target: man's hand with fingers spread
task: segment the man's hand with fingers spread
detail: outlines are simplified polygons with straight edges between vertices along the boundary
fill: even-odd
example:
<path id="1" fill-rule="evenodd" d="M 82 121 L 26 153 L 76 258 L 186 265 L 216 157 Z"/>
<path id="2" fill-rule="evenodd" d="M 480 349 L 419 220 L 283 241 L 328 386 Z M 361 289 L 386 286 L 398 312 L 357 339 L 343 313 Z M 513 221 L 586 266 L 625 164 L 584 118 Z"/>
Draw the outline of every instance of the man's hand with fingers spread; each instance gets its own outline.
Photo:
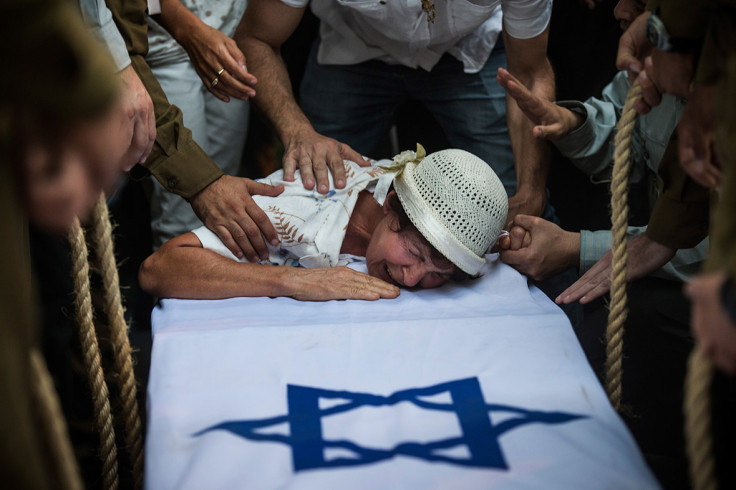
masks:
<path id="1" fill-rule="evenodd" d="M 497 79 L 507 92 L 516 102 L 525 115 L 534 123 L 533 134 L 535 138 L 553 141 L 565 136 L 580 126 L 584 121 L 584 116 L 557 105 L 534 94 L 522 85 L 520 81 L 503 68 L 499 68 Z"/>
<path id="2" fill-rule="evenodd" d="M 369 166 L 370 162 L 366 160 L 357 152 L 347 145 L 330 138 L 323 136 L 312 130 L 305 130 L 292 138 L 287 142 L 283 160 L 284 180 L 289 181 L 295 181 L 294 172 L 299 168 L 305 189 L 313 189 L 316 183 L 317 191 L 325 195 L 329 190 L 328 172 L 332 173 L 335 187 L 339 189 L 344 188 L 346 183 L 345 170 L 343 160 L 350 160 L 362 166 Z"/>
<path id="3" fill-rule="evenodd" d="M 657 270 L 669 261 L 674 255 L 676 250 L 651 240 L 646 234 L 642 234 L 629 241 L 628 246 L 627 283 L 631 282 L 646 276 Z M 589 303 L 595 299 L 608 293 L 610 289 L 612 265 L 612 253 L 610 250 L 577 281 L 558 296 L 554 301 L 559 304 L 569 304 L 578 300 L 583 304 Z"/>
<path id="4" fill-rule="evenodd" d="M 280 243 L 277 232 L 265 213 L 254 201 L 251 196 L 256 194 L 270 196 L 276 196 L 283 192 L 283 186 L 272 186 L 243 178 L 224 175 L 212 183 L 193 197 L 191 203 L 193 210 L 204 224 L 217 235 L 234 255 L 239 258 L 244 256 L 253 263 L 268 256 L 268 250 L 265 239 L 273 245 Z"/>

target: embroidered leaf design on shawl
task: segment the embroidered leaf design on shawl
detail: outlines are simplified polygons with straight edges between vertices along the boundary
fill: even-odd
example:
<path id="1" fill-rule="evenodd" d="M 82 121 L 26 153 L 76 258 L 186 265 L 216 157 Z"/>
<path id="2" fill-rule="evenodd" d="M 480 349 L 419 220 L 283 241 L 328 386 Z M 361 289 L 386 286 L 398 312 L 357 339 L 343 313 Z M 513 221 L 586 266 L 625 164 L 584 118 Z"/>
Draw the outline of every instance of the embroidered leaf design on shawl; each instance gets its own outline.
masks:
<path id="1" fill-rule="evenodd" d="M 346 179 L 350 179 L 354 177 L 355 177 L 355 171 L 352 166 L 344 162 L 343 162 L 346 174 Z"/>
<path id="2" fill-rule="evenodd" d="M 274 226 L 277 232 L 280 236 L 283 244 L 294 244 L 301 243 L 304 235 L 303 232 L 297 239 L 296 234 L 299 229 L 299 226 L 291 223 L 291 218 L 299 220 L 303 223 L 305 220 L 298 216 L 284 212 L 276 206 L 270 205 L 266 210 L 274 216 Z"/>
<path id="3" fill-rule="evenodd" d="M 374 178 L 381 174 L 383 174 L 386 170 L 385 168 L 379 167 L 375 167 L 366 173 L 371 177 Z"/>

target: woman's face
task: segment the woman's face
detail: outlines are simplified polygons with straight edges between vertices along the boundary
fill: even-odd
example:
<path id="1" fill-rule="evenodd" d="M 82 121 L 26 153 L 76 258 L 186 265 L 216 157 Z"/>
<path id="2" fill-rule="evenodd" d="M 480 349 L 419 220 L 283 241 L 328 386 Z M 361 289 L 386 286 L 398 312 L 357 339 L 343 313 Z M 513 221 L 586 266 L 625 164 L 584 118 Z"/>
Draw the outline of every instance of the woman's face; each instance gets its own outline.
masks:
<path id="1" fill-rule="evenodd" d="M 435 288 L 445 283 L 451 278 L 454 271 L 454 265 L 441 266 L 435 265 L 431 260 L 431 245 L 417 233 L 411 232 L 400 233 L 392 230 L 398 219 L 394 211 L 387 211 L 383 218 L 374 231 L 366 251 L 366 261 L 369 274 L 392 284 L 403 287 Z"/>

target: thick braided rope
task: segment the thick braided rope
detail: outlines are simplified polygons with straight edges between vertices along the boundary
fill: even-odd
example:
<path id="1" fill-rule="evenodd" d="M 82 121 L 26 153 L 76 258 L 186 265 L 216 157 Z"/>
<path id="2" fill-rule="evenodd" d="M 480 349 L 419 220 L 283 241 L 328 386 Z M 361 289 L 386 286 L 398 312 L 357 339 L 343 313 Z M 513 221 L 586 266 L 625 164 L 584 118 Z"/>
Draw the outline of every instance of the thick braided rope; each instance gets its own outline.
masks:
<path id="1" fill-rule="evenodd" d="M 121 397 L 125 431 L 125 438 L 133 471 L 135 488 L 141 488 L 143 479 L 143 452 L 141 423 L 137 398 L 137 390 L 128 333 L 128 326 L 125 320 L 121 300 L 117 265 L 114 255 L 110 221 L 104 193 L 100 197 L 94 210 L 92 232 L 95 245 L 95 254 L 103 281 L 105 308 L 110 324 L 110 331 L 113 348 L 117 382 Z"/>
<path id="2" fill-rule="evenodd" d="M 109 399 L 109 395 L 102 368 L 98 342 L 94 327 L 90 289 L 88 255 L 84 232 L 76 219 L 69 234 L 72 253 L 73 272 L 75 295 L 75 306 L 79 331 L 79 336 L 82 347 L 85 368 L 87 372 L 89 385 L 92 392 L 95 420 L 100 439 L 100 455 L 103 465 L 103 484 L 106 489 L 115 490 L 118 486 L 117 452 L 115 444 L 115 437 Z"/>
<path id="3" fill-rule="evenodd" d="M 690 468 L 690 476 L 693 490 L 716 490 L 717 484 L 713 452 L 711 418 L 711 403 L 710 392 L 713 370 L 710 360 L 696 347 L 690 355 L 687 375 L 685 383 L 685 397 L 684 404 L 686 445 Z"/>
<path id="4" fill-rule="evenodd" d="M 31 390 L 33 397 L 34 407 L 38 414 L 39 423 L 47 443 L 58 477 L 58 483 L 63 490 L 81 490 L 83 486 L 65 422 L 54 385 L 43 358 L 39 351 L 33 349 L 30 353 Z"/>
<path id="5" fill-rule="evenodd" d="M 627 246 L 626 235 L 628 220 L 627 190 L 629 177 L 631 140 L 637 115 L 632 104 L 641 96 L 641 88 L 636 82 L 630 89 L 618 124 L 615 140 L 614 165 L 611 186 L 612 224 L 612 249 L 613 253 L 611 279 L 610 304 L 606 334 L 607 343 L 606 350 L 606 389 L 610 402 L 616 410 L 620 410 L 622 388 L 621 384 L 624 326 L 628 313 L 626 305 L 627 300 L 626 291 Z"/>

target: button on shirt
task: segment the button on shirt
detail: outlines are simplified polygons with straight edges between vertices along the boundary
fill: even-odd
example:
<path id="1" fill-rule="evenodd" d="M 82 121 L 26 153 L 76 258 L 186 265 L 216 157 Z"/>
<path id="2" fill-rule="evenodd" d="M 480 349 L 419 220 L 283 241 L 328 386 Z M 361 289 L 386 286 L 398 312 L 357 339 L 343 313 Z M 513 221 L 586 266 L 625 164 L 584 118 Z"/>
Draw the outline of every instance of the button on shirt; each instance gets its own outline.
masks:
<path id="1" fill-rule="evenodd" d="M 532 38 L 542 33 L 550 21 L 552 0 L 433 0 L 436 18 L 434 23 L 429 23 L 420 0 L 311 0 L 313 13 L 321 20 L 320 33 L 321 42 L 318 53 L 318 63 L 323 64 L 349 65 L 371 60 L 379 60 L 391 64 L 399 64 L 413 68 L 421 67 L 429 72 L 444 54 L 448 53 L 462 62 L 466 73 L 477 73 L 484 65 L 503 27 L 510 36 L 521 39 Z M 281 0 L 284 4 L 298 8 L 304 8 L 310 0 Z"/>

